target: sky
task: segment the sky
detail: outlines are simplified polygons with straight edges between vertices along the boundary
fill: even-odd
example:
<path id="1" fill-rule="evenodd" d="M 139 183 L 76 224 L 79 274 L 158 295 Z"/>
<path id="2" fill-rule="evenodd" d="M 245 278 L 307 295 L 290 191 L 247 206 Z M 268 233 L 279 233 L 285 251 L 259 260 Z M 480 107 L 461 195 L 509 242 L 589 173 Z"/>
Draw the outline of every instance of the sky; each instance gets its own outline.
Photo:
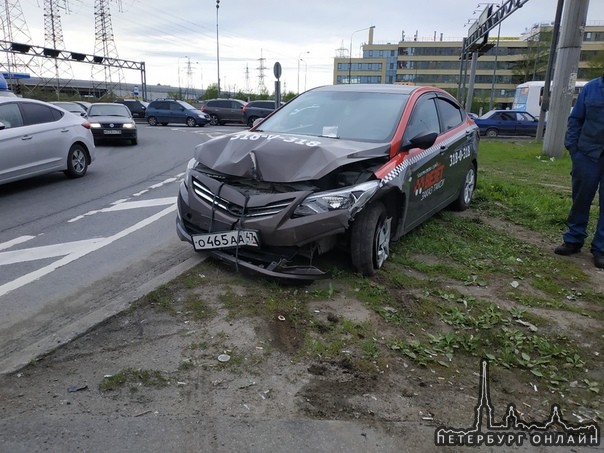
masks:
<path id="1" fill-rule="evenodd" d="M 348 56 L 352 46 L 352 57 L 361 57 L 361 45 L 368 40 L 368 27 L 374 26 L 374 43 L 397 43 L 403 36 L 410 41 L 417 34 L 418 40 L 434 40 L 442 35 L 444 40 L 460 40 L 467 35 L 471 24 L 488 4 L 474 0 L 372 0 L 220 0 L 218 11 L 214 0 L 110 0 L 112 30 L 118 59 L 145 62 L 147 83 L 199 88 L 218 82 L 218 60 L 222 90 L 257 92 L 261 78 L 259 68 L 264 67 L 264 85 L 272 94 L 275 81 L 273 66 L 277 61 L 282 65 L 281 92 L 299 91 L 333 83 L 333 59 L 337 56 Z M 95 55 L 94 0 L 56 0 L 61 6 L 61 20 L 65 50 Z M 501 37 L 518 36 L 534 24 L 553 22 L 558 0 L 529 0 L 526 4 L 508 17 L 501 26 Z M 21 0 L 20 4 L 33 45 L 44 46 L 44 0 Z M 591 0 L 586 24 L 604 25 L 604 0 Z M 72 67 L 75 78 L 90 79 L 91 65 L 73 63 Z M 140 83 L 140 71 L 124 70 L 125 82 Z"/>

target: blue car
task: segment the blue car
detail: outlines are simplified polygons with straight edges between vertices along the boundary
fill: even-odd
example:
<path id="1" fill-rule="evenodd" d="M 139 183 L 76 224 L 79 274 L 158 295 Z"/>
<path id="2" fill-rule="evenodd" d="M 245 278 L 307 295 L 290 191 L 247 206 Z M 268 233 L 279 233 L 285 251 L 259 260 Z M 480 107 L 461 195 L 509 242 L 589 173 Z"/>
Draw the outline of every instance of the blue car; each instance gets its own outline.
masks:
<path id="1" fill-rule="evenodd" d="M 489 137 L 496 137 L 501 135 L 506 136 L 536 136 L 538 124 L 538 119 L 529 113 L 524 111 L 510 110 L 492 110 L 473 120 L 479 128 L 480 134 Z"/>
<path id="2" fill-rule="evenodd" d="M 159 124 L 165 126 L 171 123 L 176 123 L 185 124 L 190 127 L 200 126 L 203 127 L 210 121 L 210 117 L 186 102 L 179 100 L 172 100 L 165 99 L 161 100 L 154 100 L 148 105 L 145 111 L 145 117 L 149 125 L 156 126 Z"/>

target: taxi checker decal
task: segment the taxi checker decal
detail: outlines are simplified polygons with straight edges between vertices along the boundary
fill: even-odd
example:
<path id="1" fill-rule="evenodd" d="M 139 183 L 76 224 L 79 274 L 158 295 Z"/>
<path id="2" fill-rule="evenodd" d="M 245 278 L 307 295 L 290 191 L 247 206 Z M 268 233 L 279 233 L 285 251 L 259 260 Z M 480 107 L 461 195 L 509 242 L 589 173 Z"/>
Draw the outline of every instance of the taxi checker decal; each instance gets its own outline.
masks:
<path id="1" fill-rule="evenodd" d="M 392 181 L 410 166 L 430 156 L 432 153 L 439 152 L 442 146 L 448 147 L 452 143 L 458 140 L 460 133 L 435 144 L 429 148 L 404 160 L 383 178 L 380 183 L 380 188 Z"/>

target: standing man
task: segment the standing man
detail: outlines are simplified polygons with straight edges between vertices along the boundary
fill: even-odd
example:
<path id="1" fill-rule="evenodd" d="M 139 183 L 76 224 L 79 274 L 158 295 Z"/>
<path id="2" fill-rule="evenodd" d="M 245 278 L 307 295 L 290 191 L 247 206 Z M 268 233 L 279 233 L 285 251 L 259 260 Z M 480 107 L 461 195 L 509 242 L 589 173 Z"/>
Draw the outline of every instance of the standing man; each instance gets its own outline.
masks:
<path id="1" fill-rule="evenodd" d="M 580 92 L 577 100 L 568 120 L 568 126 L 565 139 L 565 147 L 569 151 L 572 162 L 571 178 L 572 186 L 572 205 L 566 223 L 568 229 L 563 235 L 563 243 L 554 250 L 557 255 L 569 255 L 578 253 L 581 249 L 587 236 L 587 229 L 591 205 L 599 189 L 599 205 L 598 220 L 590 251 L 593 255 L 594 265 L 598 268 L 604 268 L 604 75 L 587 83 Z"/>

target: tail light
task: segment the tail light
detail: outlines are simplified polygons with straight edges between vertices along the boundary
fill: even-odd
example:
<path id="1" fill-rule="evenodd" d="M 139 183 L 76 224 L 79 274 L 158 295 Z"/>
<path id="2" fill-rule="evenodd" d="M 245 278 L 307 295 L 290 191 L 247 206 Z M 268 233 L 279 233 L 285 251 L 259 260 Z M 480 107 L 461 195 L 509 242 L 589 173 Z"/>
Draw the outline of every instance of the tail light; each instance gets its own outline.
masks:
<path id="1" fill-rule="evenodd" d="M 81 125 L 85 128 L 87 129 L 91 129 L 91 125 L 90 122 L 86 121 L 84 121 Z"/>
<path id="2" fill-rule="evenodd" d="M 202 106 L 201 106 L 200 110 L 203 111 L 205 111 L 206 110 L 206 106 L 204 105 Z"/>
<path id="3" fill-rule="evenodd" d="M 247 109 L 247 105 L 245 106 L 244 106 L 242 110 L 243 112 L 244 113 L 245 113 Z"/>

